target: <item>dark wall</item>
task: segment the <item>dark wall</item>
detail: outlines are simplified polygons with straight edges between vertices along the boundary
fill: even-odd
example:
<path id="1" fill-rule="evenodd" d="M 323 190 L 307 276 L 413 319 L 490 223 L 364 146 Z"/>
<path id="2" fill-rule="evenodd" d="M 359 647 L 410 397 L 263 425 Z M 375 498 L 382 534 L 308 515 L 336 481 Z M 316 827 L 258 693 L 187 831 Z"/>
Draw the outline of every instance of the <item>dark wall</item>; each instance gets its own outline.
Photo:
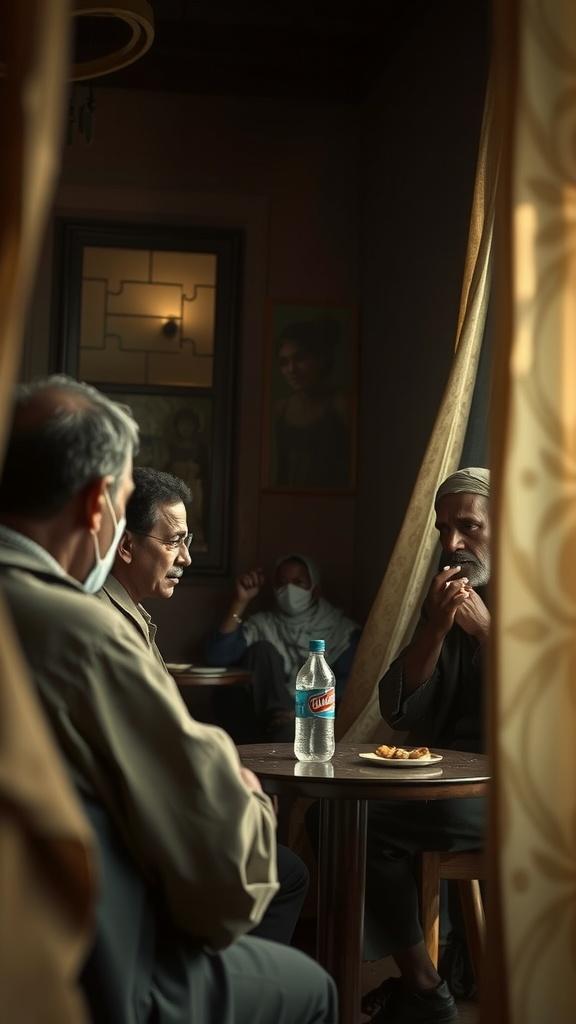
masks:
<path id="1" fill-rule="evenodd" d="M 240 228 L 244 239 L 242 319 L 237 367 L 233 467 L 233 496 L 230 507 L 232 559 L 228 578 L 196 579 L 180 587 L 172 600 L 149 605 L 159 624 L 161 648 L 172 661 L 193 658 L 205 631 L 221 618 L 230 599 L 234 575 L 256 565 L 271 570 L 279 553 L 295 550 L 314 555 L 322 569 L 329 597 L 349 610 L 351 603 L 355 536 L 355 495 L 275 494 L 266 490 L 262 476 L 262 435 L 265 422 L 265 362 L 270 339 L 270 312 L 273 304 L 340 305 L 358 309 L 359 256 L 358 252 L 359 138 L 360 111 L 354 105 L 201 97 L 97 88 L 95 138 L 90 147 L 77 137 L 64 155 L 56 212 L 63 215 L 125 221 L 204 224 Z M 24 364 L 25 377 L 47 371 L 52 268 L 50 239 L 45 250 L 33 305 Z"/>
<path id="2" fill-rule="evenodd" d="M 365 617 L 388 560 L 437 410 L 452 355 L 483 96 L 486 59 L 485 0 L 445 1 L 429 8 L 395 44 L 383 47 L 387 62 L 378 88 L 362 105 L 199 97 L 99 88 L 96 92 L 96 134 L 91 147 L 77 139 L 66 149 L 56 207 L 61 214 L 124 220 L 202 223 L 242 227 L 246 242 L 241 353 L 238 368 L 231 576 L 181 587 L 173 601 L 154 604 L 163 648 L 168 658 L 181 661 L 193 655 L 202 633 L 223 614 L 235 573 L 257 563 L 270 568 L 277 553 L 296 548 L 314 554 L 323 568 L 329 597 L 360 618 Z M 331 303 L 359 308 L 361 341 L 359 485 L 356 495 L 325 496 L 273 494 L 261 488 L 263 373 L 270 305 L 274 302 Z M 33 303 L 23 373 L 29 377 L 47 371 L 52 269 L 49 237 Z"/>
<path id="3" fill-rule="evenodd" d="M 443 3 L 430 6 L 429 16 L 414 22 L 412 29 L 385 69 L 378 89 L 364 108 L 364 156 L 361 227 L 363 337 L 360 440 L 360 487 L 357 500 L 357 542 L 356 555 L 358 612 L 367 613 L 392 550 L 431 431 L 452 358 L 486 77 L 488 40 L 486 3 L 471 0 L 464 4 Z"/>

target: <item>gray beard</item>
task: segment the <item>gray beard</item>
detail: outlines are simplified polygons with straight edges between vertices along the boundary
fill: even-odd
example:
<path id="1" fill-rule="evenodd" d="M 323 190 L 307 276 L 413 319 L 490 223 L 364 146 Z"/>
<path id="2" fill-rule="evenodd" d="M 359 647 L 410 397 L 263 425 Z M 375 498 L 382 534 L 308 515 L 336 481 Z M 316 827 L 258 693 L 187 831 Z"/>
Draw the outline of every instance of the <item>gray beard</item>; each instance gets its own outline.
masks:
<path id="1" fill-rule="evenodd" d="M 490 571 L 488 566 L 476 562 L 474 563 L 465 563 L 463 566 L 463 575 L 468 577 L 469 582 L 474 589 L 488 585 L 490 577 Z"/>
<path id="2" fill-rule="evenodd" d="M 461 573 L 455 578 L 460 578 L 467 577 L 471 586 L 475 589 L 481 587 L 486 586 L 490 578 L 490 566 L 481 563 L 477 560 L 467 560 L 467 558 L 460 559 L 455 556 L 450 557 L 445 560 L 444 564 L 453 566 L 462 565 Z"/>

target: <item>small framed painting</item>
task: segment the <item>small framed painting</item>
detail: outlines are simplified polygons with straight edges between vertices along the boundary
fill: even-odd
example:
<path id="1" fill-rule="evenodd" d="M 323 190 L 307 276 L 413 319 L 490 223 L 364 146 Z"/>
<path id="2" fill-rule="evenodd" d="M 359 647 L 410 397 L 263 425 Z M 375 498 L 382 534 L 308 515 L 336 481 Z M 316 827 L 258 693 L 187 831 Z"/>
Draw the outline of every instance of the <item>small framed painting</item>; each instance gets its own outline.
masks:
<path id="1" fill-rule="evenodd" d="M 350 307 L 277 304 L 270 309 L 265 381 L 263 445 L 263 479 L 265 489 L 277 491 L 322 492 L 352 492 L 355 486 L 356 458 L 357 350 L 355 313 Z"/>

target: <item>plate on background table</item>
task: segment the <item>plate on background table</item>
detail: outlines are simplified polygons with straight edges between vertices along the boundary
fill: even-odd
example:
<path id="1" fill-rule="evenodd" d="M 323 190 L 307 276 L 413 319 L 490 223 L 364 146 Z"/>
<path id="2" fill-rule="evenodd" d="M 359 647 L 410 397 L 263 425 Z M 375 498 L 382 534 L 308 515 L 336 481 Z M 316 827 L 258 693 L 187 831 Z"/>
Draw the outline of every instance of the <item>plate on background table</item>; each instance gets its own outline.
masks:
<path id="1" fill-rule="evenodd" d="M 428 756 L 416 759 L 386 758 L 380 756 L 373 752 L 361 752 L 358 756 L 372 764 L 376 763 L 383 767 L 392 768 L 412 768 L 425 767 L 436 764 L 443 760 L 443 755 L 432 753 Z"/>
<path id="2" fill-rule="evenodd" d="M 169 671 L 176 672 L 186 672 L 192 669 L 193 666 L 189 663 L 167 663 L 167 667 Z"/>
<path id="3" fill-rule="evenodd" d="M 219 676 L 224 674 L 228 671 L 228 667 L 201 666 L 193 665 L 186 670 L 192 675 L 213 676 Z"/>

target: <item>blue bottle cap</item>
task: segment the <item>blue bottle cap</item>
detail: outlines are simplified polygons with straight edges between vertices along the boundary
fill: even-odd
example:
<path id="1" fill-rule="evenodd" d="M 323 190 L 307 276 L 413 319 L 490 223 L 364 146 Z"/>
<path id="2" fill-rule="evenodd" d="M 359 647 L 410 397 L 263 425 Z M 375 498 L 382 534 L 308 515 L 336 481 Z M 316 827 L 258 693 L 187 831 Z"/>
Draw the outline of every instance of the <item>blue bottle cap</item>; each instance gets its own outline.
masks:
<path id="1" fill-rule="evenodd" d="M 309 653 L 325 653 L 325 640 L 309 640 Z"/>

